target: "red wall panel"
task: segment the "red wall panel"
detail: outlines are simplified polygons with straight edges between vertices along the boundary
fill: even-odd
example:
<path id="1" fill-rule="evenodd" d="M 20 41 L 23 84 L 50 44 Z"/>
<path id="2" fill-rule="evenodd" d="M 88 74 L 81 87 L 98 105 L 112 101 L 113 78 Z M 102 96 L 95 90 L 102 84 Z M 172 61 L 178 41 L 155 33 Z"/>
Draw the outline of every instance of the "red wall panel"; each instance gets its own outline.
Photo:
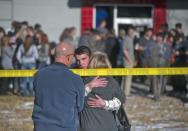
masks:
<path id="1" fill-rule="evenodd" d="M 166 17 L 167 13 L 166 15 L 166 4 L 165 0 L 156 0 L 158 1 L 154 0 L 153 1 L 154 6 L 155 4 L 154 13 L 154 32 L 157 32 L 161 25 L 167 22 Z"/>
<path id="2" fill-rule="evenodd" d="M 81 29 L 82 33 L 85 29 L 91 29 L 92 28 L 93 20 L 93 7 L 91 6 L 83 6 L 81 10 Z"/>

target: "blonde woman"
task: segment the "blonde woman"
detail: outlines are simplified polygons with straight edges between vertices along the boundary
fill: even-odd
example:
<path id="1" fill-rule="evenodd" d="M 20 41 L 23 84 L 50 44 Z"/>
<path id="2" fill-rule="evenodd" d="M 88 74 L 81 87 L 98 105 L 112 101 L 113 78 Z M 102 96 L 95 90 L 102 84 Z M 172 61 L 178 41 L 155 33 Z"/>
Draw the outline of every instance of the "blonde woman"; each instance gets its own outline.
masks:
<path id="1" fill-rule="evenodd" d="M 80 114 L 80 131 L 118 131 L 115 120 L 113 115 L 112 110 L 107 109 L 106 107 L 108 107 L 104 100 L 104 106 L 103 108 L 99 107 L 96 107 L 94 102 L 92 100 L 97 98 L 101 99 L 100 98 L 107 100 L 111 100 L 114 98 L 116 98 L 120 100 L 120 103 L 112 103 L 115 104 L 120 104 L 124 103 L 125 98 L 124 94 L 121 90 L 118 84 L 113 78 L 114 77 L 106 77 L 108 84 L 107 86 L 103 88 L 99 88 L 97 87 L 92 89 L 92 90 L 85 98 L 85 103 L 83 111 Z M 90 61 L 89 68 L 111 68 L 111 66 L 106 54 L 99 52 L 97 52 L 93 54 Z M 85 77 L 85 82 L 89 82 L 94 79 L 92 78 L 94 77 L 87 77 L 86 79 Z"/>

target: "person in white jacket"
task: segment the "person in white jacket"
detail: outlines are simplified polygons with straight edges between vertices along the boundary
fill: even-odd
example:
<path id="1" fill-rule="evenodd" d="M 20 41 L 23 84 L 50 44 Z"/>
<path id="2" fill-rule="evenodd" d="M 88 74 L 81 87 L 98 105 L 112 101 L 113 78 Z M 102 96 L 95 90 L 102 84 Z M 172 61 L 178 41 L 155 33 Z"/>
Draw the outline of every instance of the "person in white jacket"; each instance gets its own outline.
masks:
<path id="1" fill-rule="evenodd" d="M 21 69 L 36 69 L 36 61 L 38 58 L 38 54 L 37 47 L 33 44 L 33 40 L 32 36 L 28 35 L 27 35 L 25 39 L 24 44 L 19 47 L 17 54 L 17 58 L 21 65 Z M 34 95 L 33 92 L 33 78 L 29 77 L 31 78 L 23 78 L 22 81 L 22 95 L 25 96 L 27 95 L 27 81 L 29 81 L 29 92 L 30 94 L 28 95 L 32 96 Z"/>

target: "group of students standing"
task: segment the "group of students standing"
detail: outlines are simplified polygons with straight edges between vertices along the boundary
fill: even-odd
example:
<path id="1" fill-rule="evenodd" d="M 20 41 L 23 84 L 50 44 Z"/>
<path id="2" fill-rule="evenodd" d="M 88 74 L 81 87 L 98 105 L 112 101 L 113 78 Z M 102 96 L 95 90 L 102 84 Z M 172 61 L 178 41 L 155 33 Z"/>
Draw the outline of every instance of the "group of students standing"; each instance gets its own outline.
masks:
<path id="1" fill-rule="evenodd" d="M 136 67 L 152 67 L 156 68 L 167 67 L 187 67 L 188 63 L 188 40 L 185 36 L 182 29 L 182 24 L 178 22 L 175 26 L 175 29 L 168 29 L 168 24 L 166 24 L 162 25 L 158 32 L 154 35 L 152 29 L 147 29 L 144 34 L 139 41 L 138 44 L 137 48 L 135 48 L 135 52 L 138 62 L 138 66 Z M 170 83 L 173 87 L 173 93 L 179 93 L 183 95 L 187 94 L 187 86 L 186 77 L 187 76 L 184 75 L 180 76 L 169 76 L 171 77 L 163 76 L 150 76 L 147 78 L 151 80 L 150 88 L 150 92 L 154 94 L 155 101 L 156 100 L 160 99 L 160 95 L 166 93 L 166 87 L 167 83 Z M 144 78 L 143 81 L 141 82 L 144 82 Z"/>
<path id="2" fill-rule="evenodd" d="M 42 30 L 40 25 L 36 23 L 35 27 L 30 26 L 27 22 L 20 22 L 14 21 L 12 24 L 12 28 L 6 31 L 2 28 L 0 28 L 0 35 L 1 33 L 0 42 L 0 51 L 1 49 L 0 61 L 1 69 L 5 69 L 9 70 L 16 69 L 39 69 L 48 65 L 51 63 L 51 52 L 55 46 L 55 44 L 49 42 L 47 34 L 45 34 Z M 1 78 L 0 93 L 1 94 L 6 94 L 9 92 L 19 95 L 21 93 L 22 96 L 34 96 L 33 91 L 33 79 L 34 78 L 31 77 L 27 78 Z M 29 90 L 26 89 L 29 87 Z"/>

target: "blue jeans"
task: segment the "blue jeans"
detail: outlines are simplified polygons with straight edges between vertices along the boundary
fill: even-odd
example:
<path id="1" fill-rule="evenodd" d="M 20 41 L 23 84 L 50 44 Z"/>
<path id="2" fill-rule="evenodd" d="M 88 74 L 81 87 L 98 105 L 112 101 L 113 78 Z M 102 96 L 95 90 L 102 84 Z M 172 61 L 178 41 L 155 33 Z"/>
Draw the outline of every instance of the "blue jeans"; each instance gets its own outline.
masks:
<path id="1" fill-rule="evenodd" d="M 33 96 L 34 95 L 33 88 L 33 77 L 25 77 L 27 78 L 22 78 L 22 95 L 25 96 L 27 95 L 27 82 L 29 82 L 29 96 Z M 35 63 L 23 63 L 22 65 L 22 69 L 35 69 L 36 65 Z"/>

